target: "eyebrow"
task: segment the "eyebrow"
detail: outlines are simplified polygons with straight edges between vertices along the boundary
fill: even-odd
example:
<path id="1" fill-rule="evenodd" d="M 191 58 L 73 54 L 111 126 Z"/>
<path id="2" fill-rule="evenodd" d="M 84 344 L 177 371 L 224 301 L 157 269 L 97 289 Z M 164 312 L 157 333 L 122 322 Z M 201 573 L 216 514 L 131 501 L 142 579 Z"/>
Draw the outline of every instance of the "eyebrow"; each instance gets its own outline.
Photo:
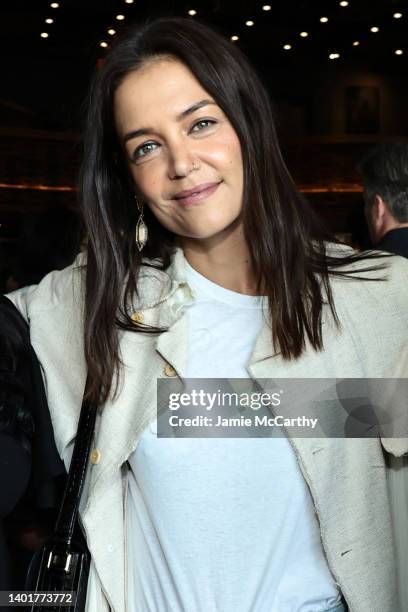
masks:
<path id="1" fill-rule="evenodd" d="M 191 114 L 203 107 L 209 105 L 216 105 L 216 102 L 210 99 L 204 99 L 199 101 L 180 113 L 176 118 L 177 123 L 181 121 Z M 152 133 L 155 130 L 152 128 L 146 127 L 142 128 L 128 132 L 123 138 L 123 142 L 125 143 L 129 140 L 140 136 L 144 136 Z"/>

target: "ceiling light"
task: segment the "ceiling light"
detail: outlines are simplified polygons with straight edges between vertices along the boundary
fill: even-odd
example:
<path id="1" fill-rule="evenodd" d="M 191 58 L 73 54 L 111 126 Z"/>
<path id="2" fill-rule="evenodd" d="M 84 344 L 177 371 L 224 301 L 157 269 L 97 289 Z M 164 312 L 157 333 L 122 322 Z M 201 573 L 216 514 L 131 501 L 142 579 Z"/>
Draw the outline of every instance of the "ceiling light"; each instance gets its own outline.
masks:
<path id="1" fill-rule="evenodd" d="M 111 28 L 107 30 L 108 34 L 112 36 L 116 34 L 116 30 L 115 30 L 112 28 Z"/>
<path id="2" fill-rule="evenodd" d="M 232 36 L 231 37 L 231 41 L 237 41 L 239 40 L 239 36 L 235 35 L 234 35 Z"/>
<path id="3" fill-rule="evenodd" d="M 353 41 L 353 46 L 359 46 L 360 44 L 360 42 L 358 41 Z"/>
<path id="4" fill-rule="evenodd" d="M 346 0 L 343 0 L 339 3 L 341 7 L 347 7 L 349 4 L 350 3 Z"/>
<path id="5" fill-rule="evenodd" d="M 246 24 L 249 28 L 250 27 L 254 25 L 254 21 L 250 20 L 248 20 L 247 22 L 246 20 Z"/>
<path id="6" fill-rule="evenodd" d="M 60 6 L 58 2 L 52 2 L 50 5 L 50 7 L 54 9 L 59 8 L 59 6 Z"/>
<path id="7" fill-rule="evenodd" d="M 338 53 L 330 53 L 329 56 L 329 58 L 333 60 L 333 59 L 337 59 L 340 58 L 340 54 Z"/>
<path id="8" fill-rule="evenodd" d="M 104 48 L 108 47 L 108 43 L 104 41 L 101 41 L 100 44 L 100 46 Z"/>
<path id="9" fill-rule="evenodd" d="M 121 21 L 125 19 L 125 16 L 123 14 L 119 14 L 117 15 L 116 16 L 116 20 Z"/>
<path id="10" fill-rule="evenodd" d="M 302 31 L 301 33 L 300 31 L 300 36 L 303 38 L 305 38 L 309 36 L 308 32 L 304 31 Z"/>
<path id="11" fill-rule="evenodd" d="M 393 16 L 395 19 L 399 19 L 403 17 L 401 16 L 403 16 L 401 12 L 397 12 L 393 14 Z"/>
<path id="12" fill-rule="evenodd" d="M 125 3 L 130 4 L 131 4 L 135 1 L 133 0 L 125 0 Z"/>
<path id="13" fill-rule="evenodd" d="M 265 4 L 267 5 L 263 5 L 262 8 L 265 11 L 270 11 L 272 7 L 270 6 L 272 5 Z"/>
<path id="14" fill-rule="evenodd" d="M 49 36 L 50 35 L 46 32 L 43 32 L 39 35 L 43 38 L 48 38 Z"/>
<path id="15" fill-rule="evenodd" d="M 285 50 L 289 50 L 293 47 L 289 44 L 285 44 L 284 46 L 283 44 L 283 49 Z"/>
<path id="16" fill-rule="evenodd" d="M 370 28 L 370 31 L 374 33 L 380 32 L 379 31 L 379 27 L 375 26 L 374 26 Z"/>
<path id="17" fill-rule="evenodd" d="M 193 9 L 191 10 L 189 10 L 188 13 L 190 16 L 195 16 L 197 13 L 197 11 Z"/>
<path id="18" fill-rule="evenodd" d="M 54 23 L 54 19 L 50 18 L 46 18 L 45 21 L 47 24 L 51 24 Z"/>
<path id="19" fill-rule="evenodd" d="M 324 16 L 323 15 L 320 19 L 320 22 L 323 23 L 327 23 L 329 21 L 328 17 Z"/>
<path id="20" fill-rule="evenodd" d="M 403 55 L 403 53 L 404 53 L 402 49 L 398 49 L 393 52 L 397 55 Z"/>

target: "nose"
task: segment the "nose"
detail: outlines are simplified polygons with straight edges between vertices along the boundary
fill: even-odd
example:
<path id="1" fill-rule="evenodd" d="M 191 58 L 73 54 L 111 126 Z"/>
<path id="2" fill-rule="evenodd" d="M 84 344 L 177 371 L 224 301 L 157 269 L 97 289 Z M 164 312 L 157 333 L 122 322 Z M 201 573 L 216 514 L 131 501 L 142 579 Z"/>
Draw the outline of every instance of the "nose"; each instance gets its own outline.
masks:
<path id="1" fill-rule="evenodd" d="M 193 169 L 195 157 L 188 143 L 182 141 L 178 141 L 169 146 L 168 176 L 172 180 L 188 176 Z"/>

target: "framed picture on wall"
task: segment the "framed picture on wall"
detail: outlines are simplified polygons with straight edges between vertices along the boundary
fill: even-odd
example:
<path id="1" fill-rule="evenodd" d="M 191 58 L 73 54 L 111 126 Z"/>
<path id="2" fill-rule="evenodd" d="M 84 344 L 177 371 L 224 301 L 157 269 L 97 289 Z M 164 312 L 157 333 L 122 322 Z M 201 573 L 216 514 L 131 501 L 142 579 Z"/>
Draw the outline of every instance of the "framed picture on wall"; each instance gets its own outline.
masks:
<path id="1" fill-rule="evenodd" d="M 378 87 L 360 86 L 350 86 L 345 89 L 345 113 L 346 133 L 355 134 L 374 134 L 380 132 L 380 91 Z"/>

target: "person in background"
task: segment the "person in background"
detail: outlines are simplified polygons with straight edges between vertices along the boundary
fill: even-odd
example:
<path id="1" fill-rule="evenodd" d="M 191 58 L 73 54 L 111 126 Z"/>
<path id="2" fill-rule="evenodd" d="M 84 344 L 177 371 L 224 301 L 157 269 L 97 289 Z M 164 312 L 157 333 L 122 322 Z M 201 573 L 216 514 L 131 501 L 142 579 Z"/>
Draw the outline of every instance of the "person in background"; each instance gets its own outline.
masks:
<path id="1" fill-rule="evenodd" d="M 0 590 L 21 590 L 24 585 L 28 564 L 33 553 L 46 539 L 56 519 L 56 513 L 65 481 L 65 470 L 57 452 L 39 363 L 30 342 L 28 325 L 9 299 L 0 295 L 0 504 Z M 0 606 L 0 611 L 6 610 Z"/>
<path id="2" fill-rule="evenodd" d="M 398 142 L 381 145 L 370 151 L 360 164 L 359 168 L 363 178 L 366 220 L 368 224 L 372 241 L 378 250 L 389 252 L 408 258 L 408 142 Z"/>
<path id="3" fill-rule="evenodd" d="M 17 590 L 23 588 L 28 565 L 33 552 L 42 545 L 51 532 L 62 493 L 65 479 L 65 469 L 56 451 L 40 367 L 31 344 L 28 327 L 23 318 L 8 299 L 0 295 L 0 537 L 0 590 Z M 38 283 L 51 270 L 62 269 L 72 262 L 79 249 L 81 235 L 79 217 L 74 210 L 56 207 L 37 214 L 24 215 L 15 249 L 15 255 L 4 268 L 1 281 L 4 289 L 9 291 Z"/>

